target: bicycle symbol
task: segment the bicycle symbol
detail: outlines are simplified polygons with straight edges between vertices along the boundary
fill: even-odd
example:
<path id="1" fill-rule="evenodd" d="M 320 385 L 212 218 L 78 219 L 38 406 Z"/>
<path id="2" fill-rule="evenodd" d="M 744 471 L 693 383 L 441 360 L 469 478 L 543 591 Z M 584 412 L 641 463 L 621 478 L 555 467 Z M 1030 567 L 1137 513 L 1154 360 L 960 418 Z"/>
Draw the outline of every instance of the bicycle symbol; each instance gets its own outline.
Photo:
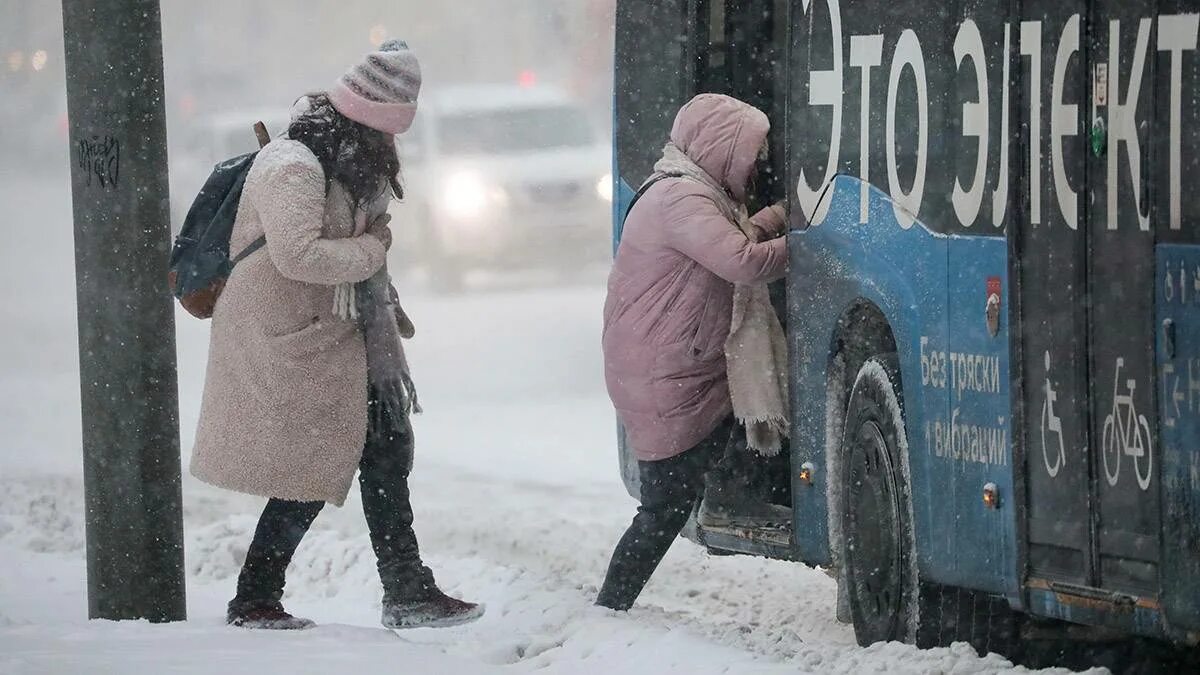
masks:
<path id="1" fill-rule="evenodd" d="M 1063 438 L 1062 420 L 1054 413 L 1054 404 L 1058 398 L 1050 379 L 1051 356 L 1048 350 L 1045 356 L 1046 377 L 1044 386 L 1045 396 L 1045 401 L 1042 408 L 1041 421 L 1041 436 L 1044 462 L 1051 478 L 1055 477 L 1065 464 L 1065 446 Z M 1052 453 L 1046 439 L 1048 430 L 1057 434 L 1057 453 Z M 1053 463 L 1051 456 L 1054 455 Z"/>
<path id="2" fill-rule="evenodd" d="M 1148 490 L 1152 475 L 1152 438 L 1147 418 L 1137 413 L 1133 398 L 1136 387 L 1136 379 L 1126 379 L 1127 394 L 1119 394 L 1120 372 L 1125 363 L 1123 358 L 1117 358 L 1114 380 L 1114 399 L 1112 411 L 1106 416 L 1102 432 L 1102 456 L 1107 479 L 1111 486 L 1117 486 L 1122 455 L 1131 455 L 1139 487 L 1143 490 Z"/>

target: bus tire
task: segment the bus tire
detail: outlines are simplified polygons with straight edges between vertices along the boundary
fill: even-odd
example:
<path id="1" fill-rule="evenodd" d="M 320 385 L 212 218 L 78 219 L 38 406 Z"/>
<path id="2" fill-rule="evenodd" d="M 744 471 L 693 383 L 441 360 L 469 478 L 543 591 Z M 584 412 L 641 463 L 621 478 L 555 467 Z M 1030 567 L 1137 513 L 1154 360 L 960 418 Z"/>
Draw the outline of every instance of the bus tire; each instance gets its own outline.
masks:
<path id="1" fill-rule="evenodd" d="M 857 642 L 864 646 L 883 641 L 915 642 L 919 599 L 909 488 L 903 463 L 907 463 L 907 443 L 898 357 L 894 352 L 873 356 L 859 369 L 848 403 L 840 456 L 842 481 L 841 510 L 843 540 L 842 563 L 848 599 Z"/>

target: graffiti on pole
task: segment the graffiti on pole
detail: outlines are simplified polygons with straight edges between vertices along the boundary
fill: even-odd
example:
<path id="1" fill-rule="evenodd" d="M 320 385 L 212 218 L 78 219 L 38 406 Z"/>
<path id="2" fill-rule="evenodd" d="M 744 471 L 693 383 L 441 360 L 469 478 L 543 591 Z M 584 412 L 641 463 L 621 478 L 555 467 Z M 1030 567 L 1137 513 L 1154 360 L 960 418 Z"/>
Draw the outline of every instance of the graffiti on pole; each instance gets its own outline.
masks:
<path id="1" fill-rule="evenodd" d="M 119 179 L 120 167 L 120 143 L 118 139 L 110 135 L 96 135 L 81 139 L 78 143 L 79 154 L 78 158 L 79 166 L 86 176 L 86 186 L 91 188 L 94 184 L 103 189 L 116 188 Z"/>

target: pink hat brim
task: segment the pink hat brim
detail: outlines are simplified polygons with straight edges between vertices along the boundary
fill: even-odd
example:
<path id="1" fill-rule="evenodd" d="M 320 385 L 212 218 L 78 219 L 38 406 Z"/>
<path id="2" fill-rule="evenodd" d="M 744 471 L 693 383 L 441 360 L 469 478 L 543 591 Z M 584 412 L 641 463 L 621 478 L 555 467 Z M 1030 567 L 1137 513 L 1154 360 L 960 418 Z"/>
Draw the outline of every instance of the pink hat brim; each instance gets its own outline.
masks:
<path id="1" fill-rule="evenodd" d="M 356 94 L 343 83 L 339 81 L 328 93 L 331 102 L 336 110 L 346 117 L 367 127 L 386 133 L 397 135 L 406 132 L 411 126 L 417 110 L 417 103 L 383 103 L 372 101 Z"/>

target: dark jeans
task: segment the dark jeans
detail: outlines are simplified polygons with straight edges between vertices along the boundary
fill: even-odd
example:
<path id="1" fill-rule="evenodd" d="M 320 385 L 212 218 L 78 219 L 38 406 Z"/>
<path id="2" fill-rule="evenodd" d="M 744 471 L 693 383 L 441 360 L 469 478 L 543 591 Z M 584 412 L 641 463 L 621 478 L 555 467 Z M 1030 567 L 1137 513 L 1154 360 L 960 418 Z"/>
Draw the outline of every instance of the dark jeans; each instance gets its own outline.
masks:
<path id="1" fill-rule="evenodd" d="M 368 435 L 359 467 L 359 478 L 364 512 L 386 598 L 397 600 L 418 596 L 432 584 L 432 576 L 422 564 L 415 534 L 412 528 L 413 517 L 407 480 L 411 466 L 413 438 L 411 425 L 405 419 L 405 432 L 380 436 Z M 261 516 L 237 583 L 237 595 L 229 604 L 232 613 L 261 608 L 278 608 L 283 593 L 286 570 L 297 547 L 324 505 L 323 501 L 303 502 L 270 499 Z"/>
<path id="2" fill-rule="evenodd" d="M 657 461 L 639 463 L 641 503 L 631 524 L 616 546 L 596 604 L 616 610 L 628 610 L 637 598 L 704 493 L 706 472 L 712 471 L 726 473 L 738 470 L 738 464 L 727 450 L 735 423 L 730 418 L 696 446 L 674 457 Z"/>

